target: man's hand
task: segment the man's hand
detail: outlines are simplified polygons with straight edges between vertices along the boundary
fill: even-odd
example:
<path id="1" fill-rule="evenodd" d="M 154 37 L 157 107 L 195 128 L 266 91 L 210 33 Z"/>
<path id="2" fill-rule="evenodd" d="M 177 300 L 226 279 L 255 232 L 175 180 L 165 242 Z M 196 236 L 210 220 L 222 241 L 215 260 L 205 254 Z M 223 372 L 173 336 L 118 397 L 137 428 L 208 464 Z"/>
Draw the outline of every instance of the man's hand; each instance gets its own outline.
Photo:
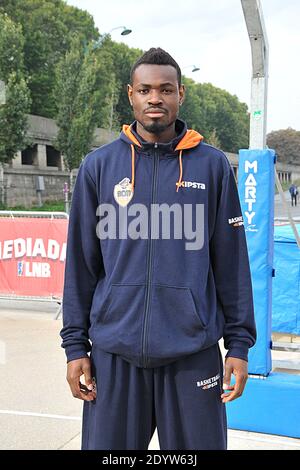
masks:
<path id="1" fill-rule="evenodd" d="M 93 401 L 96 397 L 96 393 L 93 389 L 93 386 L 91 374 L 91 365 L 90 358 L 86 357 L 70 361 L 67 365 L 67 380 L 71 389 L 72 395 L 76 398 L 81 399 L 87 401 Z M 83 374 L 84 376 L 85 385 L 80 382 L 80 378 Z"/>
<path id="2" fill-rule="evenodd" d="M 240 397 L 244 390 L 248 376 L 248 362 L 241 359 L 229 357 L 225 361 L 224 370 L 223 385 L 223 389 L 229 391 L 228 393 L 223 393 L 221 396 L 222 402 L 225 403 L 232 401 Z M 233 386 L 230 385 L 231 379 L 231 374 L 234 374 L 236 381 L 235 385 Z"/>

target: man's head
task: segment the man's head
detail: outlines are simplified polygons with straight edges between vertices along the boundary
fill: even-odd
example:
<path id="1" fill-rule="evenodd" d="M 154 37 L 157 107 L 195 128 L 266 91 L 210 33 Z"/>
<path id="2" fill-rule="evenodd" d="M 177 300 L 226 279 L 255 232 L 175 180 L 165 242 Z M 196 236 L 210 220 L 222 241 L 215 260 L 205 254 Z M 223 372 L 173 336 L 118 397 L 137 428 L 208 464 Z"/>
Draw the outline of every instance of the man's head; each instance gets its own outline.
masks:
<path id="1" fill-rule="evenodd" d="M 128 95 L 131 106 L 132 105 L 135 117 L 141 130 L 147 134 L 158 136 L 164 133 L 169 134 L 175 127 L 175 122 L 179 112 L 179 107 L 182 103 L 184 99 L 184 87 L 181 83 L 181 72 L 180 68 L 174 59 L 166 52 L 160 48 L 152 48 L 141 57 L 137 61 L 133 66 L 131 72 L 131 83 L 128 87 Z"/>

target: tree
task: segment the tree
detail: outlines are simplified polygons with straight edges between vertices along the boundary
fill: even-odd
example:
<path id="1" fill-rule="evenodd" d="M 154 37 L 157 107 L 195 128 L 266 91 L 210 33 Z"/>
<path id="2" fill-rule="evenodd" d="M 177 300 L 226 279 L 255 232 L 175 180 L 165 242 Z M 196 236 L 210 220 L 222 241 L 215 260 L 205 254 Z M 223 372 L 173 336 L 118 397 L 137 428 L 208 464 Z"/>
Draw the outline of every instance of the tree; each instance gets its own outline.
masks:
<path id="1" fill-rule="evenodd" d="M 226 91 L 218 88 L 209 83 L 202 84 L 196 83 L 191 79 L 183 78 L 183 82 L 186 87 L 186 97 L 180 113 L 180 116 L 187 121 L 189 127 L 193 128 L 202 134 L 207 142 L 228 152 L 237 152 L 241 148 L 248 148 L 249 134 L 249 115 L 247 105 L 240 102 L 236 96 L 232 95 Z"/>
<path id="2" fill-rule="evenodd" d="M 197 90 L 201 103 L 200 105 L 203 110 L 203 121 L 201 125 L 201 131 L 207 139 L 215 129 L 217 135 L 223 151 L 236 152 L 241 148 L 248 148 L 249 136 L 249 115 L 247 105 L 240 102 L 236 96 L 231 94 L 226 91 L 213 86 L 212 84 L 207 83 L 205 84 L 197 84 Z"/>
<path id="3" fill-rule="evenodd" d="M 117 43 L 111 40 L 110 36 L 108 36 L 103 43 L 103 48 L 110 56 L 113 64 L 113 68 L 116 78 L 116 84 L 118 91 L 116 95 L 115 114 L 115 128 L 120 129 L 123 124 L 130 124 L 134 118 L 132 110 L 129 104 L 127 93 L 127 84 L 130 83 L 130 73 L 133 63 L 142 55 L 143 51 L 135 48 L 130 48 L 126 45 L 122 43 Z"/>
<path id="4" fill-rule="evenodd" d="M 27 114 L 30 108 L 30 95 L 26 81 L 23 75 L 23 67 L 24 61 L 23 50 L 24 40 L 21 27 L 17 25 L 6 15 L 0 15 L 0 79 L 6 83 L 6 101 L 5 105 L 0 106 L 0 162 L 9 162 L 15 155 L 18 150 L 22 150 L 28 144 L 28 140 L 26 136 L 27 128 Z"/>
<path id="5" fill-rule="evenodd" d="M 213 130 L 208 139 L 207 138 L 207 143 L 217 148 L 221 148 L 221 144 L 219 139 L 217 133 L 216 129 L 213 129 Z"/>
<path id="6" fill-rule="evenodd" d="M 16 23 L 22 25 L 25 42 L 24 46 L 26 75 L 31 93 L 32 99 L 31 113 L 52 118 L 56 117 L 56 104 L 53 92 L 55 86 L 55 70 L 58 63 L 70 48 L 72 36 L 75 34 L 88 42 L 99 37 L 99 33 L 90 14 L 74 7 L 68 6 L 63 0 L 1 0 L 0 11 L 6 12 Z"/>
<path id="7" fill-rule="evenodd" d="M 79 37 L 74 37 L 70 51 L 60 63 L 57 69 L 57 78 L 56 95 L 58 111 L 57 123 L 59 127 L 59 131 L 56 146 L 63 153 L 66 166 L 70 172 L 79 166 L 84 156 L 91 150 L 93 135 L 96 127 L 108 127 L 111 119 L 112 96 L 117 93 L 116 82 L 113 71 L 113 65 L 107 52 L 102 48 L 95 50 L 91 44 L 85 52 Z"/>
<path id="8" fill-rule="evenodd" d="M 191 79 L 182 76 L 182 82 L 185 86 L 185 99 L 181 108 L 180 109 L 180 117 L 187 122 L 188 127 L 196 130 L 200 130 L 204 118 L 203 114 L 203 110 L 200 99 L 197 93 L 197 87 L 195 82 Z"/>
<path id="9" fill-rule="evenodd" d="M 268 134 L 267 139 L 267 143 L 268 147 L 275 150 L 279 161 L 289 164 L 300 164 L 300 131 L 295 130 L 291 128 L 282 130 L 274 131 Z"/>
<path id="10" fill-rule="evenodd" d="M 0 67 L 1 79 L 6 82 L 8 81 L 10 75 L 13 71 L 19 73 L 24 73 L 24 39 L 21 26 L 14 23 L 7 14 L 0 14 Z"/>

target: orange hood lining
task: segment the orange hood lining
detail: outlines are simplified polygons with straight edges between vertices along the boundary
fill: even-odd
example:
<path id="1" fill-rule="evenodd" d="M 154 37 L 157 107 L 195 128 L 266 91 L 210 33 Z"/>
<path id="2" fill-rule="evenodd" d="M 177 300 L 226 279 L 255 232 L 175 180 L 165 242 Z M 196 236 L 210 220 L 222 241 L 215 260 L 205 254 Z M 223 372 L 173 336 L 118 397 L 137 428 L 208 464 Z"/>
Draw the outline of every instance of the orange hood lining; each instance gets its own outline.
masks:
<path id="1" fill-rule="evenodd" d="M 131 131 L 131 126 L 129 125 L 123 125 L 122 129 L 124 133 L 131 141 L 132 142 L 139 147 L 143 147 L 142 146 Z"/>
<path id="2" fill-rule="evenodd" d="M 183 173 L 182 154 L 183 150 L 190 149 L 195 147 L 203 140 L 203 136 L 196 131 L 192 130 L 188 130 L 184 136 L 178 144 L 175 149 L 175 151 L 179 151 L 179 165 L 180 169 L 178 182 L 177 180 L 176 185 L 176 193 L 179 189 L 182 185 Z M 127 125 L 123 125 L 122 129 L 124 133 L 129 139 L 132 143 L 131 146 L 132 168 L 132 176 L 131 183 L 133 192 L 134 191 L 135 185 L 135 157 L 134 144 L 141 148 L 142 146 L 134 135 L 131 130 L 131 126 Z"/>
<path id="3" fill-rule="evenodd" d="M 178 144 L 175 149 L 176 151 L 180 150 L 184 150 L 196 147 L 203 139 L 203 136 L 196 131 L 192 130 L 187 130 L 186 134 L 184 136 Z M 133 143 L 139 147 L 143 147 L 134 135 L 131 130 L 131 126 L 127 125 L 123 125 L 122 129 L 124 133 L 130 140 Z"/>
<path id="4" fill-rule="evenodd" d="M 203 139 L 203 136 L 196 131 L 194 130 L 187 130 L 186 134 L 184 136 L 178 144 L 175 149 L 176 150 L 183 150 L 193 148 L 197 146 Z"/>

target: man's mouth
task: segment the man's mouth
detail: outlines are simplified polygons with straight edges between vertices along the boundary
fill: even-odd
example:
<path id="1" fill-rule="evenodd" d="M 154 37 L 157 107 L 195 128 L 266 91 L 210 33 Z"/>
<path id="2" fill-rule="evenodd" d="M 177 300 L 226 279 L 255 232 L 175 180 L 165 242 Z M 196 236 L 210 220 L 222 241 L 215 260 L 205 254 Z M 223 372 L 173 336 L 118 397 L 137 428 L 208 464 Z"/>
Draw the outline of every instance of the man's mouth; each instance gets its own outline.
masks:
<path id="1" fill-rule="evenodd" d="M 145 111 L 145 113 L 146 115 L 152 118 L 158 118 L 164 116 L 165 112 L 163 109 L 149 109 Z"/>

